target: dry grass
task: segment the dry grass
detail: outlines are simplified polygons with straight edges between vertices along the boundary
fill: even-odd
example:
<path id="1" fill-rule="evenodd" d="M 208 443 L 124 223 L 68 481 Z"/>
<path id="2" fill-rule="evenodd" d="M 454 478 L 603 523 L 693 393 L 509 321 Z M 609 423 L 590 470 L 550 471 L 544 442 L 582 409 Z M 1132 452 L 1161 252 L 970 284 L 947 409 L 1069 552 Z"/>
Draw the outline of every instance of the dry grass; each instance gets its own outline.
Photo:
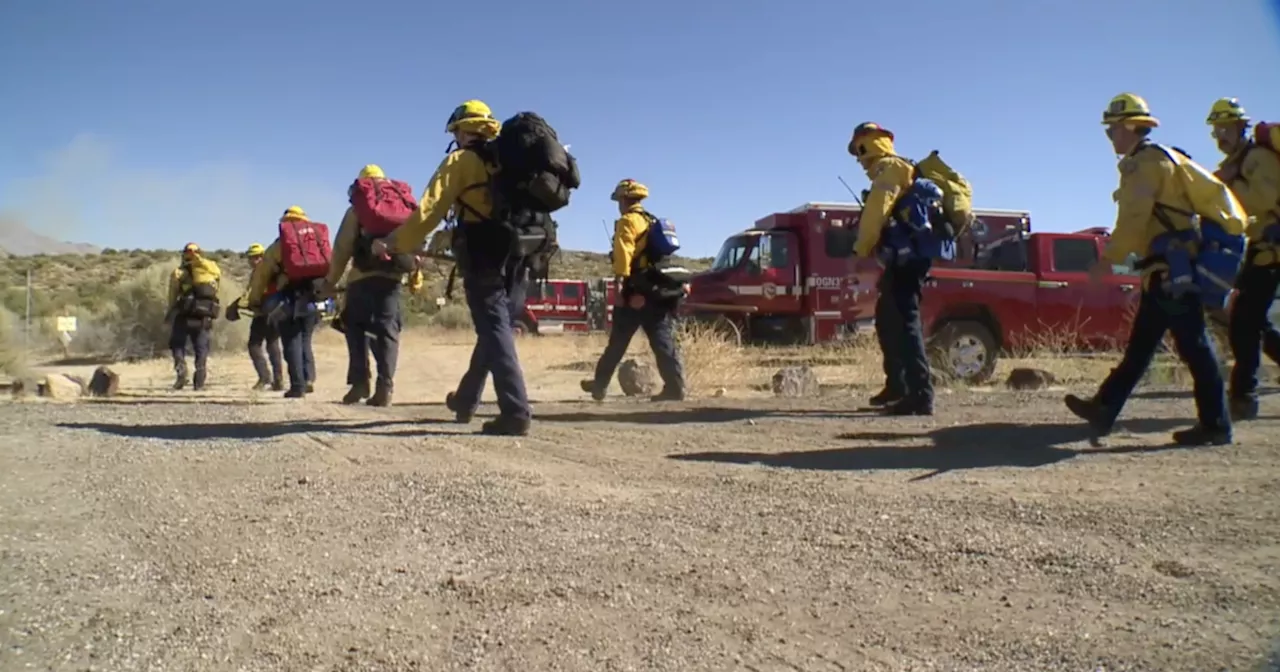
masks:
<path id="1" fill-rule="evenodd" d="M 22 324 L 19 318 L 7 309 L 0 307 L 0 375 L 18 377 L 25 372 L 28 361 L 26 348 L 23 342 Z"/>

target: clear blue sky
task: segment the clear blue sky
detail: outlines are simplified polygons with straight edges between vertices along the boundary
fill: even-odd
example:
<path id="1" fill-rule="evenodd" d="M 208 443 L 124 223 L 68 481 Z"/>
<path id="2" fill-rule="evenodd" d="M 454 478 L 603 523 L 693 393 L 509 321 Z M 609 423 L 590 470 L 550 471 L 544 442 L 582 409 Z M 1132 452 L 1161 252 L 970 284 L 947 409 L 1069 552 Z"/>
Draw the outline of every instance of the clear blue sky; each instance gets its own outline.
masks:
<path id="1" fill-rule="evenodd" d="M 1100 126 L 1101 109 L 1122 90 L 1143 94 L 1163 123 L 1157 138 L 1182 147 L 1207 164 L 1219 160 L 1203 118 L 1217 96 L 1239 96 L 1255 118 L 1280 120 L 1280 26 L 1273 0 L 1056 0 L 919 0 L 901 5 L 830 0 L 619 3 L 573 0 L 558 3 L 391 0 L 369 5 L 328 0 L 184 2 L 67 0 L 0 3 L 0 210 L 22 211 L 32 226 L 57 237 L 115 247 L 177 248 L 191 239 L 217 249 L 271 241 L 278 213 L 293 202 L 335 226 L 345 206 L 345 189 L 363 163 L 376 162 L 420 191 L 446 148 L 445 119 L 462 99 L 481 97 L 503 118 L 528 108 L 546 116 L 579 159 L 584 185 L 560 219 L 563 246 L 605 250 L 601 219 L 617 216 L 608 195 L 616 180 L 630 176 L 651 186 L 650 210 L 677 222 L 688 254 L 711 255 L 725 236 L 770 213 L 815 200 L 849 200 L 836 175 L 860 189 L 867 181 L 844 147 L 855 124 L 872 119 L 897 132 L 899 152 L 918 158 L 935 148 L 974 183 L 978 207 L 1031 209 L 1038 230 L 1068 230 L 1112 223 L 1116 162 Z"/>

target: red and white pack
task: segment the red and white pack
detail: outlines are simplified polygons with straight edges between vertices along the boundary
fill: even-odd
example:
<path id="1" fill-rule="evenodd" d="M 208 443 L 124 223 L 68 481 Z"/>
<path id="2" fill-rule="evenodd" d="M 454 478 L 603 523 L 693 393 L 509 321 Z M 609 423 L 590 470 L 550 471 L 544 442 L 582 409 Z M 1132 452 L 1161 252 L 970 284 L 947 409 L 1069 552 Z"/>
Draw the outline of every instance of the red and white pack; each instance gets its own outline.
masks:
<path id="1" fill-rule="evenodd" d="M 401 225 L 419 205 L 409 184 L 402 181 L 386 179 L 362 178 L 355 180 L 350 193 L 350 202 L 363 231 L 374 238 L 380 238 L 389 234 Z"/>
<path id="2" fill-rule="evenodd" d="M 1280 122 L 1258 122 L 1254 128 L 1254 139 L 1256 144 L 1266 147 L 1275 152 L 1280 153 Z"/>
<path id="3" fill-rule="evenodd" d="M 311 280 L 328 276 L 332 249 L 328 225 L 318 222 L 294 219 L 286 219 L 279 222 L 279 238 L 282 268 L 290 283 L 306 280 Z"/>

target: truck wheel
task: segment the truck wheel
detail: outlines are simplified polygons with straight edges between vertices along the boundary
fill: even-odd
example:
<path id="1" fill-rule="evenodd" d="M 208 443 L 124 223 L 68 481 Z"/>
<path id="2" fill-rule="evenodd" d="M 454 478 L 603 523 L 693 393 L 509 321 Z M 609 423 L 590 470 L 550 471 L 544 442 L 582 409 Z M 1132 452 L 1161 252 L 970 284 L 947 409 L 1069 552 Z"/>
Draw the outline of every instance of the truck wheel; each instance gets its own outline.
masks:
<path id="1" fill-rule="evenodd" d="M 959 380 L 969 384 L 980 384 L 987 381 L 993 375 L 998 357 L 998 347 L 994 337 L 986 326 L 977 321 L 956 321 L 946 323 L 931 340 L 930 347 L 937 372 L 945 379 Z"/>
<path id="2" fill-rule="evenodd" d="M 522 316 L 516 319 L 512 326 L 513 334 L 518 337 L 528 335 L 539 335 L 535 326 L 526 318 Z"/>
<path id="3" fill-rule="evenodd" d="M 716 334 L 724 338 L 727 342 L 736 347 L 741 347 L 742 343 L 742 334 L 741 330 L 736 323 L 724 316 L 719 316 L 710 322 L 711 330 Z"/>

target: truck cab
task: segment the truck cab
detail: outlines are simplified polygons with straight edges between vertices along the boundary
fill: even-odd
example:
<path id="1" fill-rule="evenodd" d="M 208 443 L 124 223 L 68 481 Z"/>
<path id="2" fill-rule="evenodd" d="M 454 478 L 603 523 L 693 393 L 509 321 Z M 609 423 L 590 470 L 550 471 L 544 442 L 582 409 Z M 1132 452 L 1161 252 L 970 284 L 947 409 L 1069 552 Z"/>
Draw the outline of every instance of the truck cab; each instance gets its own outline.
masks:
<path id="1" fill-rule="evenodd" d="M 710 270 L 693 277 L 689 299 L 682 308 L 682 315 L 715 322 L 747 343 L 812 344 L 839 340 L 874 320 L 874 300 L 868 301 L 862 295 L 873 288 L 881 270 L 875 260 L 855 259 L 848 253 L 855 237 L 862 206 L 855 203 L 813 202 L 757 220 L 751 228 L 730 236 L 723 244 Z M 1030 227 L 1029 212 L 1006 210 L 978 210 L 979 222 L 958 240 L 958 258 L 946 266 L 971 267 L 984 247 Z"/>

